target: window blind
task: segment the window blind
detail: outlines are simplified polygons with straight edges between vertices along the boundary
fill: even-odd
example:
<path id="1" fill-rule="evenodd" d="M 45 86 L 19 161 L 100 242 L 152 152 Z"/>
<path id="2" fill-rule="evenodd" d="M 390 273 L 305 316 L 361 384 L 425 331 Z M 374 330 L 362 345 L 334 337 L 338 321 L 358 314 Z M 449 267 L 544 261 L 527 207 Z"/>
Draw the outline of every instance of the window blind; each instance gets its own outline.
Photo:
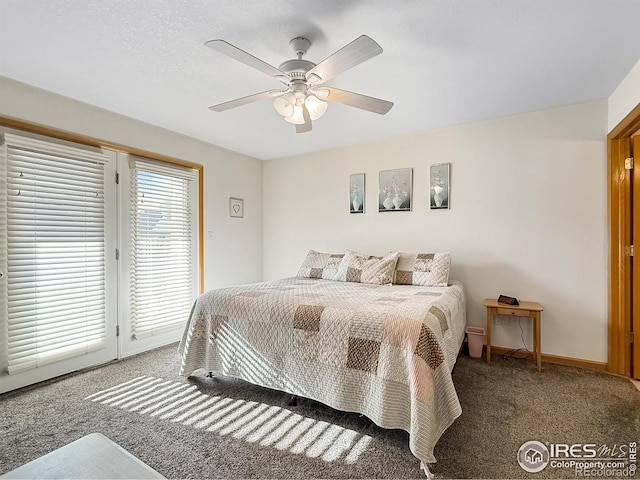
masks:
<path id="1" fill-rule="evenodd" d="M 6 189 L 0 193 L 2 200 L 0 207 L 6 214 L 6 229 L 0 231 L 2 237 L 0 259 L 7 277 L 6 295 L 8 362 L 8 372 L 12 374 L 101 349 L 105 347 L 105 239 L 104 165 L 109 159 L 97 149 L 81 148 L 48 142 L 6 133 L 4 137 L 0 166 L 6 172 Z"/>
<path id="2" fill-rule="evenodd" d="M 187 319 L 193 299 L 193 275 L 196 259 L 193 254 L 194 236 L 192 194 L 198 174 L 195 170 L 163 163 L 134 158 L 130 160 L 131 178 L 130 186 L 131 224 L 131 303 L 131 332 L 136 340 L 182 327 Z"/>

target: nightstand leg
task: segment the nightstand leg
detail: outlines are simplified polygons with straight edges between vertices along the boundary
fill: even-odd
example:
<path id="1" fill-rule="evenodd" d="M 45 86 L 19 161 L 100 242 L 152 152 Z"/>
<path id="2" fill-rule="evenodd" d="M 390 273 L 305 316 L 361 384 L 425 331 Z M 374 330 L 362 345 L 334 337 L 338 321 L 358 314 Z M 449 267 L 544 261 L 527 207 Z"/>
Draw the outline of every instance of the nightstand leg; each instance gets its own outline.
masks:
<path id="1" fill-rule="evenodd" d="M 490 364 L 491 358 L 491 330 L 493 311 L 494 309 L 490 307 L 487 307 L 487 311 L 486 334 L 486 362 Z"/>
<path id="2" fill-rule="evenodd" d="M 533 317 L 534 325 L 534 346 L 536 361 L 537 369 L 539 373 L 541 370 L 541 329 L 540 312 L 535 312 Z"/>

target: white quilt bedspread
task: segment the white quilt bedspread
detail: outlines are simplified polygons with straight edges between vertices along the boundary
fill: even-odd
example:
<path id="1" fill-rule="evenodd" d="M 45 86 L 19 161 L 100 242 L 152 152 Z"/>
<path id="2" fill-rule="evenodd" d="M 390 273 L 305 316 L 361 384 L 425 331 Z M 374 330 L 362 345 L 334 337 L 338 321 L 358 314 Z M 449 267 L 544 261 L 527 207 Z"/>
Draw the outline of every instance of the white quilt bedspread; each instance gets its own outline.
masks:
<path id="1" fill-rule="evenodd" d="M 462 284 L 455 282 L 450 287 L 429 287 L 365 284 L 293 277 L 280 280 L 214 290 L 201 295 L 194 306 L 179 348 L 182 355 L 181 375 L 188 375 L 199 369 L 244 379 L 252 383 L 316 400 L 336 409 L 361 413 L 383 428 L 400 428 L 410 433 L 410 449 L 417 458 L 426 463 L 435 462 L 433 448 L 442 434 L 462 412 L 451 375 L 464 334 L 466 307 Z"/>

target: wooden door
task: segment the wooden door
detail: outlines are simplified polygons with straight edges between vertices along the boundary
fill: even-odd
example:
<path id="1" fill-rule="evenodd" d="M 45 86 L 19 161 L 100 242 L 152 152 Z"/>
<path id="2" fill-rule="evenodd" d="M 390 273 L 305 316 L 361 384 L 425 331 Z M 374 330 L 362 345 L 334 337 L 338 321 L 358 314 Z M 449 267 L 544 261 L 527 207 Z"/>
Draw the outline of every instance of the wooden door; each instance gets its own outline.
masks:
<path id="1" fill-rule="evenodd" d="M 637 141 L 640 137 L 640 103 L 607 135 L 608 203 L 609 244 L 608 307 L 608 356 L 607 371 L 616 374 L 640 378 L 640 146 Z M 632 157 L 632 149 L 635 145 L 636 169 L 630 170 L 625 167 L 625 159 Z M 638 252 L 631 256 L 630 247 L 635 243 Z M 636 341 L 631 344 L 633 332 Z M 635 183 L 635 201 L 633 194 Z M 635 307 L 633 302 L 635 296 Z"/>
<path id="2" fill-rule="evenodd" d="M 632 228 L 634 249 L 639 249 L 634 254 L 632 262 L 632 288 L 631 329 L 633 337 L 633 343 L 631 344 L 632 354 L 632 365 L 631 367 L 632 377 L 640 380 L 640 131 L 638 131 L 631 137 L 631 158 L 634 158 L 632 193 L 633 202 L 632 209 Z"/>

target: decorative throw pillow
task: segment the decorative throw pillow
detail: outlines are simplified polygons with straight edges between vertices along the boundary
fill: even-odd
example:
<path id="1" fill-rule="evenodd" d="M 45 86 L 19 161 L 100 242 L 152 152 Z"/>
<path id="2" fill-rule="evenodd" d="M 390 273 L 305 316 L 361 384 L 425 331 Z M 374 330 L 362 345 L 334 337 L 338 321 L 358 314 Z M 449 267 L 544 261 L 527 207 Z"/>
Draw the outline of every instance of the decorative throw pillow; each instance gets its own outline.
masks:
<path id="1" fill-rule="evenodd" d="M 333 280 L 337 273 L 340 264 L 345 254 L 335 254 L 323 253 L 312 250 L 310 250 L 298 272 L 297 276 L 301 277 L 322 279 L 329 280 Z"/>
<path id="2" fill-rule="evenodd" d="M 340 264 L 335 280 L 350 282 L 374 284 L 383 285 L 392 283 L 399 252 L 394 252 L 389 255 L 384 257 L 364 255 L 348 250 Z"/>
<path id="3" fill-rule="evenodd" d="M 447 286 L 448 282 L 450 267 L 450 252 L 443 253 L 416 254 L 404 253 L 400 253 L 396 268 L 394 284 L 402 285 L 437 286 Z"/>

